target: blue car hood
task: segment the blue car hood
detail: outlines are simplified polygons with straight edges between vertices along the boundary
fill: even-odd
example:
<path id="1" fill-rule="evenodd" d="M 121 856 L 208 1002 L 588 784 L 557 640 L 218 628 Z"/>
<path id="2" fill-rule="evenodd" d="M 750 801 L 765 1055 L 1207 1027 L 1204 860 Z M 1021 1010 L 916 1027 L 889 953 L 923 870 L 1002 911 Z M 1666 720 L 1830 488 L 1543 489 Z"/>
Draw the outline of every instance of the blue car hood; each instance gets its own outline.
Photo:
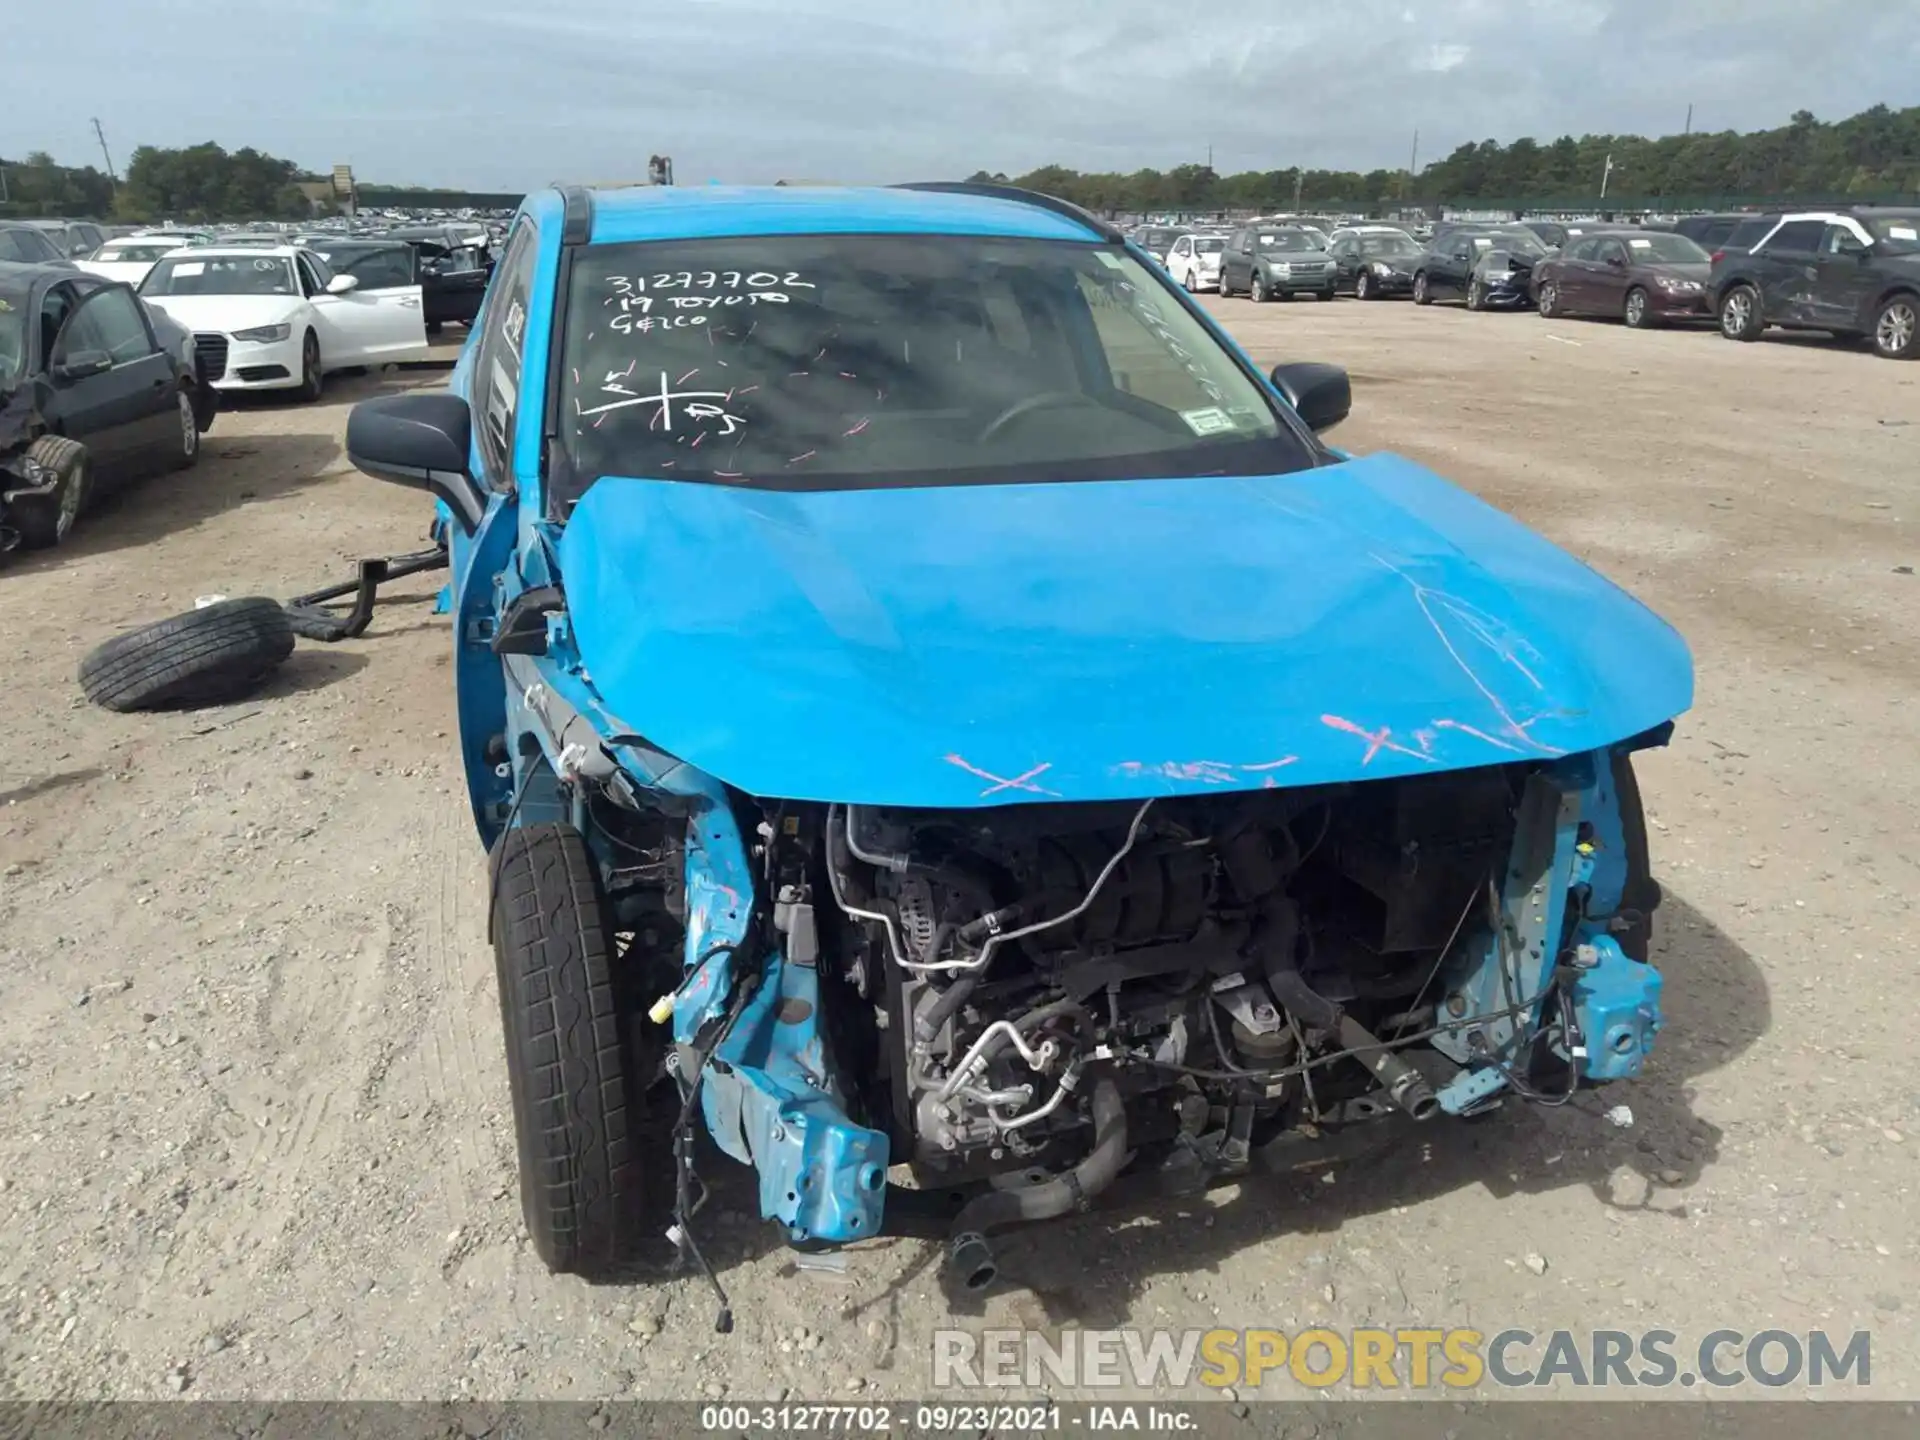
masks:
<path id="1" fill-rule="evenodd" d="M 1406 459 L 1382 454 L 1284 476 L 779 493 L 684 482 L 605 477 L 586 491 L 558 548 L 572 626 L 589 678 L 613 714 L 657 747 L 743 791 L 765 797 L 935 807 L 1104 799 L 1355 780 L 1553 757 L 1625 740 L 1676 716 L 1692 703 L 1692 660 L 1680 636 L 1632 597 L 1517 522 Z"/>

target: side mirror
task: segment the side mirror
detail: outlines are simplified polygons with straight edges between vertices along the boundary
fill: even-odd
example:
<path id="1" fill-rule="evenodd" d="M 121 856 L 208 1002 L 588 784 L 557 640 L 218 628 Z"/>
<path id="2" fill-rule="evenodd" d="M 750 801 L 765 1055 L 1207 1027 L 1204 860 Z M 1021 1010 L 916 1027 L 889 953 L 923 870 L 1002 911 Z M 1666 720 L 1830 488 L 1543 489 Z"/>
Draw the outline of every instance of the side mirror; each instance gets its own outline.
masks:
<path id="1" fill-rule="evenodd" d="M 73 351 L 52 367 L 52 374 L 57 381 L 72 382 L 107 372 L 113 368 L 112 357 L 105 351 L 89 349 Z"/>
<path id="2" fill-rule="evenodd" d="M 1605 262 L 1610 268 L 1623 269 L 1627 268 L 1625 259 L 1618 255 L 1610 255 L 1606 258 Z"/>
<path id="3" fill-rule="evenodd" d="M 1276 365 L 1270 375 L 1272 383 L 1310 428 L 1317 433 L 1331 428 L 1349 416 L 1352 404 L 1351 385 L 1348 372 L 1341 367 L 1313 362 L 1295 362 Z"/>
<path id="4" fill-rule="evenodd" d="M 339 274 L 333 276 L 328 282 L 326 288 L 328 293 L 336 295 L 343 295 L 355 289 L 359 283 L 356 276 L 345 274 Z"/>
<path id="5" fill-rule="evenodd" d="M 351 465 L 371 477 L 428 491 L 444 502 L 465 534 L 474 534 L 486 510 L 486 498 L 469 468 L 472 415 L 466 402 L 456 395 L 440 392 L 393 395 L 361 402 L 350 411 L 346 448 Z"/>

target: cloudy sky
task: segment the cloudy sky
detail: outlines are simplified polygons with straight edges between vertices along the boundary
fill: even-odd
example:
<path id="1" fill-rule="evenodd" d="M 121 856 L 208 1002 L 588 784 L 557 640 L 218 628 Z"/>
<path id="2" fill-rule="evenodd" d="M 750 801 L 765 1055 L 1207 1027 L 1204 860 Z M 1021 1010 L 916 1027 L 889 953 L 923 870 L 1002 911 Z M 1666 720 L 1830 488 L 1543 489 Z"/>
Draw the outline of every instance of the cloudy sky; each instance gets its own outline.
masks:
<path id="1" fill-rule="evenodd" d="M 1359 169 L 1404 167 L 1417 127 L 1422 164 L 1469 140 L 1606 131 L 1664 133 L 1680 130 L 1691 102 L 1697 129 L 1772 127 L 1801 107 L 1831 120 L 1877 103 L 1920 104 L 1920 0 L 1206 0 L 297 0 L 59 0 L 60 25 L 10 30 L 4 155 L 45 149 L 69 164 L 98 159 L 88 119 L 100 117 L 119 165 L 136 143 L 252 145 L 316 169 L 351 162 L 360 180 L 494 189 L 643 176 L 648 154 L 673 154 L 680 184 L 789 178 L 873 181 L 960 176 L 979 168 L 1017 173 L 1052 161 L 1083 169 L 1163 168 L 1213 154 L 1221 171 L 1303 165 Z"/>

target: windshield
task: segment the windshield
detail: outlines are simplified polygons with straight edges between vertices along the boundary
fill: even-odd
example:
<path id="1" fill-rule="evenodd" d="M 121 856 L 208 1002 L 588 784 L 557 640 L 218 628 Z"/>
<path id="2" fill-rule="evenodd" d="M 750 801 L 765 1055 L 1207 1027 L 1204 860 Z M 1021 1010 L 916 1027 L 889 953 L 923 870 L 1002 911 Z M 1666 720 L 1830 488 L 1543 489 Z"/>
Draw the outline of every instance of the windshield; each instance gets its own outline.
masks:
<path id="1" fill-rule="evenodd" d="M 90 257 L 97 262 L 116 262 L 151 263 L 181 247 L 175 244 L 163 242 L 156 244 L 107 244 Z"/>
<path id="2" fill-rule="evenodd" d="M 556 501 L 567 502 L 601 473 L 697 480 L 771 489 L 859 489 L 906 485 L 1280 473 L 1315 464 L 1315 451 L 1164 282 L 1122 249 L 1090 243 L 922 235 L 753 237 L 590 247 L 575 263 L 568 302 L 557 425 L 575 474 L 555 483 Z"/>
<path id="3" fill-rule="evenodd" d="M 1357 236 L 1359 250 L 1362 255 L 1380 258 L 1409 258 L 1416 257 L 1423 253 L 1422 247 L 1409 236 L 1401 233 L 1370 233 Z"/>
<path id="4" fill-rule="evenodd" d="M 1656 232 L 1644 235 L 1622 236 L 1629 249 L 1632 263 L 1710 263 L 1710 256 L 1701 246 L 1687 237 L 1674 233 Z"/>
<path id="5" fill-rule="evenodd" d="M 1177 237 L 1177 231 L 1165 228 L 1150 228 L 1141 232 L 1136 242 L 1144 249 L 1156 252 L 1167 250 Z"/>
<path id="6" fill-rule="evenodd" d="M 27 330 L 24 315 L 25 295 L 0 295 L 0 391 L 10 389 L 18 382 L 26 363 Z"/>
<path id="7" fill-rule="evenodd" d="M 1308 252 L 1323 248 L 1318 240 L 1307 232 L 1299 230 L 1257 232 L 1253 248 L 1264 253 L 1289 253 Z"/>
<path id="8" fill-rule="evenodd" d="M 1540 258 L 1548 255 L 1548 249 L 1529 231 L 1494 231 L 1475 234 L 1471 238 L 1476 251 L 1484 252 L 1490 249 L 1495 249 L 1508 255 L 1526 258 Z"/>
<path id="9" fill-rule="evenodd" d="M 1195 237 L 1193 243 L 1195 254 L 1217 254 L 1223 251 L 1225 242 L 1224 237 L 1214 236 Z"/>
<path id="10" fill-rule="evenodd" d="M 1865 225 L 1875 242 L 1876 248 L 1890 254 L 1920 254 L 1920 212 L 1866 217 Z"/>
<path id="11" fill-rule="evenodd" d="M 294 295 L 299 293 L 289 261 L 283 257 L 262 256 L 196 255 L 159 260 L 140 286 L 140 294 L 155 297 L 198 295 Z"/>

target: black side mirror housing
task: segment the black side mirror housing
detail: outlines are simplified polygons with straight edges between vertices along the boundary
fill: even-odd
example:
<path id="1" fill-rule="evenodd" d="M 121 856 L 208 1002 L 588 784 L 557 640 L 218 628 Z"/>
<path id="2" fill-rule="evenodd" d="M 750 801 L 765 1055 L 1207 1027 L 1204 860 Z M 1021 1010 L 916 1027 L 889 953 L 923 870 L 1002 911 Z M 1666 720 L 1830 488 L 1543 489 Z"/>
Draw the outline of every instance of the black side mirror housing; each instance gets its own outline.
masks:
<path id="1" fill-rule="evenodd" d="M 66 358 L 52 367 L 53 378 L 63 382 L 72 382 L 107 372 L 113 368 L 112 358 L 107 352 L 93 349 L 72 351 Z"/>
<path id="2" fill-rule="evenodd" d="M 371 477 L 428 491 L 444 502 L 464 534 L 473 535 L 485 513 L 486 497 L 470 470 L 472 414 L 466 402 L 456 395 L 440 392 L 394 395 L 361 402 L 351 411 L 347 432 L 347 451 L 350 464 Z"/>
<path id="3" fill-rule="evenodd" d="M 1309 427 L 1317 433 L 1330 429 L 1349 416 L 1352 406 L 1351 382 L 1347 371 L 1341 367 L 1313 362 L 1294 362 L 1275 365 L 1270 377 L 1273 384 Z"/>

